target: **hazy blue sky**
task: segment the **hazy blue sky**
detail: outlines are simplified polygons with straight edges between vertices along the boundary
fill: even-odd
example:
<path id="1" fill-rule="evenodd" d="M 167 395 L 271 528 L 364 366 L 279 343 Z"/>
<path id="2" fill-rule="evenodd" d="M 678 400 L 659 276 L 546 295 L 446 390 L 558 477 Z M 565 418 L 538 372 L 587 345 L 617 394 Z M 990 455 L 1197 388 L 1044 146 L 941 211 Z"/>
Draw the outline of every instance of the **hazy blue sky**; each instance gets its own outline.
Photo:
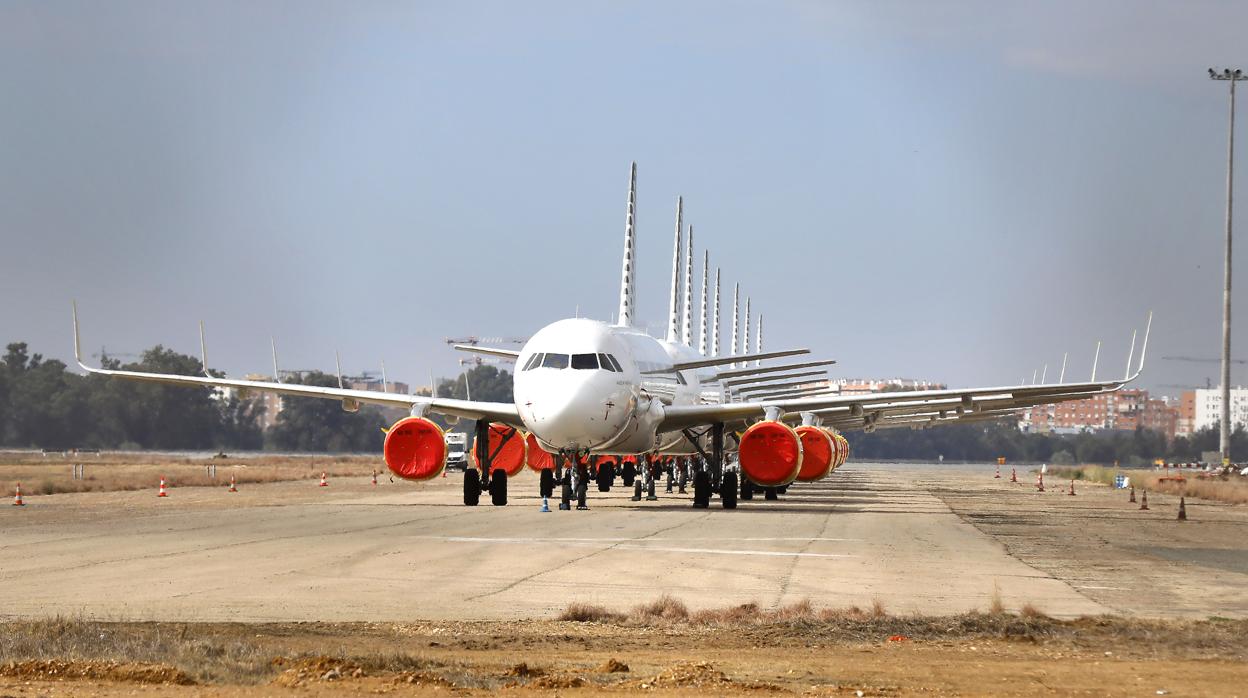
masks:
<path id="1" fill-rule="evenodd" d="M 391 377 L 420 384 L 458 369 L 443 336 L 524 335 L 573 312 L 610 320 L 616 309 L 628 165 L 639 162 L 640 309 L 657 333 L 664 325 L 675 198 L 682 193 L 697 242 L 765 315 L 768 347 L 806 346 L 841 362 L 833 375 L 914 376 L 962 385 L 1016 382 L 1047 361 L 1051 380 L 1068 349 L 1071 375 L 1086 376 L 1097 338 L 1105 371 L 1122 371 L 1132 328 L 1156 311 L 1147 388 L 1217 376 L 1217 365 L 1159 362 L 1162 355 L 1217 356 L 1225 179 L 1226 84 L 1207 80 L 1207 66 L 1248 66 L 1240 2 L 528 2 L 40 2 L 0 2 L 0 341 L 24 340 L 51 357 L 71 357 L 69 302 L 78 298 L 87 346 L 132 352 L 159 343 L 195 354 L 198 319 L 207 322 L 211 363 L 233 375 L 269 369 L 268 337 L 275 334 L 284 367 L 332 369 L 335 348 L 351 373 L 387 362 Z M 1248 273 L 1240 275 L 1236 353 L 1248 357 Z"/>

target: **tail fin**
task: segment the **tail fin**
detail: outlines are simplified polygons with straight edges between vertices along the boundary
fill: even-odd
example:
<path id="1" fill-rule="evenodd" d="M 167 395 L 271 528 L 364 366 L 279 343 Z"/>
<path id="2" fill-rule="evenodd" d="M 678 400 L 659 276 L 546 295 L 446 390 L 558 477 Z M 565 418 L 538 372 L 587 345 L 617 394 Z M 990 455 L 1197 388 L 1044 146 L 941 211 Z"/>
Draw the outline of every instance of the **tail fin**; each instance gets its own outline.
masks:
<path id="1" fill-rule="evenodd" d="M 683 197 L 678 197 L 677 205 L 672 267 L 669 312 L 666 340 L 670 342 L 675 342 L 679 340 L 680 320 L 680 272 L 682 232 L 683 224 Z"/>
<path id="2" fill-rule="evenodd" d="M 751 299 L 747 296 L 745 303 L 745 312 L 743 325 L 742 350 L 743 355 L 749 353 L 750 328 L 751 320 Z M 742 365 L 748 365 L 748 363 Z"/>
<path id="3" fill-rule="evenodd" d="M 730 356 L 735 356 L 739 354 L 739 346 L 738 342 L 740 334 L 739 327 L 739 282 L 734 285 L 733 311 L 732 322 L 732 334 L 730 346 Z M 735 363 L 731 365 L 735 367 Z"/>
<path id="4" fill-rule="evenodd" d="M 721 270 L 717 268 L 715 280 L 714 302 L 712 320 L 712 346 L 711 355 L 717 357 L 720 353 L 720 322 L 721 312 L 720 308 L 721 290 Z"/>
<path id="5" fill-rule="evenodd" d="M 631 326 L 633 322 L 636 297 L 635 288 L 635 219 L 637 166 L 633 161 L 630 171 L 630 179 L 627 205 L 626 228 L 618 318 L 617 323 L 621 326 Z"/>
<path id="6" fill-rule="evenodd" d="M 706 357 L 708 350 L 708 291 L 709 269 L 709 249 L 704 252 L 704 260 L 702 284 L 701 297 L 701 309 L 699 337 L 699 350 L 702 355 Z"/>
<path id="7" fill-rule="evenodd" d="M 681 330 L 681 343 L 687 346 L 692 346 L 692 299 L 693 265 L 692 257 L 693 253 L 693 226 L 689 224 L 685 252 L 685 264 L 683 310 Z"/>
<path id="8" fill-rule="evenodd" d="M 757 332 L 755 342 L 755 353 L 761 354 L 763 351 L 763 317 L 760 311 L 758 316 L 757 327 Z M 756 367 L 761 365 L 761 360 L 756 359 L 754 363 Z"/>

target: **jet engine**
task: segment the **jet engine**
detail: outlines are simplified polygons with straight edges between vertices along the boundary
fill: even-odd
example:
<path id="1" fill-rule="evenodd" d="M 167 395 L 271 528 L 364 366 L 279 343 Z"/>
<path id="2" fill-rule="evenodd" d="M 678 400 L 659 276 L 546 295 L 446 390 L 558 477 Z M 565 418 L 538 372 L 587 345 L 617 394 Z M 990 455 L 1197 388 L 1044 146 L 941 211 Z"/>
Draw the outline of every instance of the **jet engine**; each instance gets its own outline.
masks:
<path id="1" fill-rule="evenodd" d="M 491 423 L 488 429 L 488 445 L 492 470 L 503 470 L 509 479 L 517 475 L 527 462 L 527 448 L 525 435 L 512 426 L 500 423 Z M 479 471 L 481 467 L 477 460 L 477 448 L 474 443 L 472 455 L 474 465 Z"/>
<path id="2" fill-rule="evenodd" d="M 549 470 L 553 470 L 555 467 L 553 455 L 541 448 L 535 436 L 531 432 L 525 436 L 526 452 L 526 463 L 530 469 L 536 471 Z"/>
<path id="3" fill-rule="evenodd" d="M 785 424 L 777 421 L 761 421 L 750 426 L 739 439 L 738 457 L 742 472 L 755 484 L 764 487 L 777 487 L 789 484 L 796 478 L 802 466 L 803 457 L 802 440 L 796 431 Z"/>
<path id="4" fill-rule="evenodd" d="M 839 444 L 833 434 L 822 428 L 814 426 L 799 426 L 795 430 L 801 441 L 803 455 L 800 469 L 796 477 L 799 482 L 811 482 L 819 480 L 827 476 L 836 465 L 835 459 L 839 454 Z"/>
<path id="5" fill-rule="evenodd" d="M 387 431 L 383 448 L 384 458 L 390 471 L 401 478 L 409 480 L 427 480 L 440 476 L 445 468 L 447 457 L 447 448 L 443 431 L 436 423 L 421 417 L 407 417 L 396 423 Z"/>
<path id="6" fill-rule="evenodd" d="M 845 437 L 838 433 L 830 430 L 827 430 L 835 445 L 836 449 L 831 466 L 831 471 L 835 471 L 839 467 L 847 461 L 849 454 L 849 446 Z"/>

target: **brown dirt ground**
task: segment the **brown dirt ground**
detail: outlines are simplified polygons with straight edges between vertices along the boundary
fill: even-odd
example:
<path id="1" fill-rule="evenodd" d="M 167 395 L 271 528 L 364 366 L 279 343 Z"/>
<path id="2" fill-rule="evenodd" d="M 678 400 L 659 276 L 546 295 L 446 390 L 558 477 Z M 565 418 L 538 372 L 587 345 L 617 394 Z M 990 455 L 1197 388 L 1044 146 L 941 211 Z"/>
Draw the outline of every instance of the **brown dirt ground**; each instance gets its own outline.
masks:
<path id="1" fill-rule="evenodd" d="M 647 693 L 657 695 L 1013 696 L 1032 695 L 1230 695 L 1248 679 L 1241 639 L 1248 623 L 1237 621 L 1133 621 L 1106 618 L 1065 621 L 1004 615 L 970 614 L 949 618 L 852 618 L 710 625 L 626 621 L 602 624 L 552 621 L 330 624 L 198 624 L 17 621 L 3 627 L 11 645 L 0 648 L 0 696 L 87 695 L 223 696 L 380 694 L 407 695 L 583 695 Z M 14 658 L 22 639 L 40 641 L 32 646 L 79 656 Z M 90 655 L 108 653 L 111 646 L 154 660 L 120 662 Z"/>

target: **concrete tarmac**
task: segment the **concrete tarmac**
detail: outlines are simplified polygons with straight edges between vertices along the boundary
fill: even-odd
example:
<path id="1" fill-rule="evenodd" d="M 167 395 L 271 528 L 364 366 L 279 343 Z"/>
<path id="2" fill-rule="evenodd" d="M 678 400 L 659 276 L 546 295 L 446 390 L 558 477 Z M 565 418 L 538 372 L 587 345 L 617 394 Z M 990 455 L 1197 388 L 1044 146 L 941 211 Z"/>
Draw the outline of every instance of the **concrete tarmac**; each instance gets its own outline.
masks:
<path id="1" fill-rule="evenodd" d="M 229 621 L 307 621 L 552 618 L 573 600 L 623 609 L 668 593 L 696 609 L 751 602 L 770 608 L 807 599 L 817 606 L 870 608 L 877 600 L 891 613 L 943 614 L 988 609 L 995 595 L 1011 610 L 1028 603 L 1051 615 L 1067 617 L 1115 611 L 1115 596 L 1090 594 L 1043 560 L 1012 553 L 1002 537 L 982 530 L 948 505 L 944 493 L 981 488 L 985 510 L 1023 493 L 1003 487 L 987 470 L 851 463 L 822 483 L 793 487 L 780 502 L 744 501 L 736 511 L 692 509 L 687 496 L 661 494 L 658 502 L 630 502 L 631 488 L 616 487 L 609 495 L 591 490 L 590 511 L 540 513 L 536 477 L 528 472 L 512 480 L 509 507 L 463 507 L 459 473 L 428 483 L 368 483 L 367 478 L 339 478 L 323 489 L 310 480 L 250 486 L 233 495 L 220 488 L 178 488 L 160 500 L 153 491 L 70 494 L 27 498 L 28 507 L 0 510 L 0 617 L 84 616 L 116 620 Z"/>

